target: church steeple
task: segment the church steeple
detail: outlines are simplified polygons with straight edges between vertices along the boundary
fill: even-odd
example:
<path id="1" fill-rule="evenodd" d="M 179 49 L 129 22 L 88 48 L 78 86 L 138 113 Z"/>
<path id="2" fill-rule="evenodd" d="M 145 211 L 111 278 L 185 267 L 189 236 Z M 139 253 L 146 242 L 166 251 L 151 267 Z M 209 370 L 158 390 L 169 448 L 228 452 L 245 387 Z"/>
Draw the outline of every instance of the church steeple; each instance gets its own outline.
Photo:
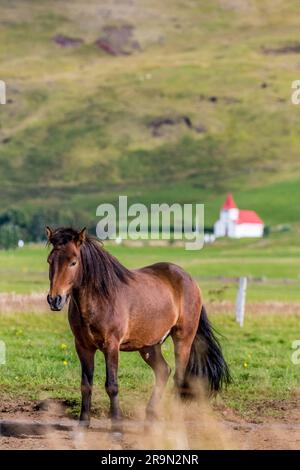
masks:
<path id="1" fill-rule="evenodd" d="M 224 204 L 223 203 L 222 209 L 227 210 L 233 209 L 237 209 L 237 205 L 236 205 L 232 195 L 231 193 L 228 193 Z"/>

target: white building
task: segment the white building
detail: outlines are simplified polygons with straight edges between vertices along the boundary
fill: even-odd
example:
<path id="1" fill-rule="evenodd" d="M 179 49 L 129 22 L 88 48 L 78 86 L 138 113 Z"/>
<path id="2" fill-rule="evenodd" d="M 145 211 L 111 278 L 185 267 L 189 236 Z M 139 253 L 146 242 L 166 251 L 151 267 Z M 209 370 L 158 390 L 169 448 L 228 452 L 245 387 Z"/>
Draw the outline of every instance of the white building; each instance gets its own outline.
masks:
<path id="1" fill-rule="evenodd" d="M 216 237 L 222 237 L 227 236 L 231 238 L 243 238 L 247 237 L 252 238 L 259 238 L 263 236 L 264 230 L 264 223 L 260 218 L 255 211 L 243 210 L 238 209 L 234 201 L 232 194 L 228 194 L 225 202 L 220 211 L 220 218 L 214 225 L 214 233 Z"/>

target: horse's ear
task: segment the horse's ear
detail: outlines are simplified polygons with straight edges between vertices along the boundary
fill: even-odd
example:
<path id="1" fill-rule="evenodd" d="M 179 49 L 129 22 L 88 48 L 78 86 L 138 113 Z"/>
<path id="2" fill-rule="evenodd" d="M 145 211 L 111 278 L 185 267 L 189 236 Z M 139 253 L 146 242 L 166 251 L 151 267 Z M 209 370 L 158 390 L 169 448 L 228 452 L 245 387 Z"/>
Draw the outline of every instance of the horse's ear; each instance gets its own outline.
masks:
<path id="1" fill-rule="evenodd" d="M 87 234 L 87 230 L 85 226 L 78 234 L 78 240 L 79 244 L 82 244 L 86 239 Z"/>
<path id="2" fill-rule="evenodd" d="M 46 226 L 45 230 L 48 241 L 50 241 L 51 238 L 54 232 L 53 229 L 52 229 L 48 226 Z"/>

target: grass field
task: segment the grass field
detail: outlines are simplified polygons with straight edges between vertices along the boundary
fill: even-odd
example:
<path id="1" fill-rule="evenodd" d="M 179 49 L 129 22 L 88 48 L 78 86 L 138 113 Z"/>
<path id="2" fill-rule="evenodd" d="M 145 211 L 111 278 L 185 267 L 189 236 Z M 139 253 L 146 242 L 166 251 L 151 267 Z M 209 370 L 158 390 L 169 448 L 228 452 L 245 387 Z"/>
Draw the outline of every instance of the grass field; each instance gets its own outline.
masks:
<path id="1" fill-rule="evenodd" d="M 292 350 L 291 345 L 293 340 L 297 339 L 299 316 L 287 316 L 282 323 L 282 317 L 268 312 L 264 315 L 248 317 L 245 326 L 242 330 L 235 322 L 231 311 L 226 315 L 216 315 L 212 313 L 211 318 L 217 329 L 226 336 L 222 340 L 224 351 L 231 368 L 234 382 L 219 398 L 219 402 L 240 412 L 251 414 L 256 412 L 260 404 L 265 403 L 266 408 L 263 413 L 276 413 L 276 410 L 268 409 L 268 403 L 293 397 L 299 392 L 299 370 L 291 361 Z M 3 397 L 15 398 L 19 397 L 39 400 L 51 397 L 66 400 L 70 408 L 74 413 L 78 412 L 80 401 L 80 367 L 74 348 L 72 337 L 65 314 L 32 314 L 24 313 L 17 315 L 7 315 L 1 318 L 1 339 L 7 343 L 7 365 L 0 368 L 0 390 Z M 150 393 L 153 380 L 151 370 L 144 363 L 138 353 L 122 353 L 120 367 L 120 395 L 125 413 L 129 416 L 137 402 L 145 402 Z M 107 399 L 104 388 L 105 370 L 103 357 L 99 353 L 96 370 L 94 410 L 99 413 L 107 411 Z M 164 346 L 164 352 L 169 363 L 173 366 L 173 349 L 172 344 L 169 339 Z"/>
<path id="2" fill-rule="evenodd" d="M 106 248 L 130 269 L 162 261 L 174 262 L 188 271 L 199 283 L 211 321 L 220 334 L 220 339 L 234 382 L 211 401 L 218 419 L 243 426 L 237 430 L 247 442 L 249 430 L 256 433 L 253 423 L 261 420 L 259 440 L 265 441 L 265 424 L 278 417 L 279 426 L 268 435 L 272 446 L 277 449 L 277 437 L 290 424 L 295 433 L 299 430 L 300 366 L 292 363 L 292 342 L 299 339 L 300 293 L 300 159 L 300 107 L 291 103 L 291 83 L 299 78 L 300 39 L 299 34 L 300 10 L 297 0 L 109 0 L 85 2 L 81 0 L 2 0 L 0 17 L 0 80 L 7 84 L 7 103 L 0 107 L 0 232 L 4 239 L 9 233 L 25 240 L 24 249 L 0 251 L 0 341 L 6 345 L 6 364 L 0 364 L 0 419 L 38 419 L 32 412 L 36 401 L 52 398 L 64 403 L 73 416 L 78 416 L 80 404 L 80 368 L 67 318 L 66 308 L 60 313 L 52 313 L 45 302 L 49 281 L 46 259 L 50 248 L 42 244 L 29 244 L 30 240 L 42 240 L 45 225 L 88 227 L 90 231 L 97 225 L 96 209 L 99 204 L 109 202 L 117 205 L 119 195 L 128 195 L 128 203 L 205 203 L 205 227 L 211 227 L 218 217 L 226 192 L 232 192 L 239 208 L 255 210 L 264 221 L 269 235 L 259 240 L 219 240 L 199 251 L 187 251 L 178 245 L 107 243 Z M 137 419 L 136 409 L 147 402 L 153 382 L 152 373 L 137 353 L 121 353 L 119 373 L 121 405 L 126 416 Z M 104 389 L 105 367 L 102 355 L 97 353 L 93 406 L 93 416 L 106 416 L 109 402 Z M 245 324 L 242 329 L 235 321 L 235 302 L 240 276 L 248 276 Z M 174 371 L 173 345 L 168 338 L 162 348 Z M 26 400 L 30 400 L 30 411 L 22 409 Z M 202 433 L 205 423 L 199 420 L 198 433 Z M 300 447 L 297 436 L 293 445 Z M 249 417 L 250 427 L 244 426 Z"/>
<path id="3" fill-rule="evenodd" d="M 108 245 L 108 249 L 116 255 L 126 266 L 137 267 L 160 260 L 167 260 L 179 263 L 199 279 L 213 324 L 224 336 L 221 341 L 235 381 L 218 399 L 219 405 L 229 407 L 244 414 L 275 414 L 281 412 L 271 404 L 277 401 L 295 398 L 299 392 L 299 367 L 291 363 L 292 343 L 299 335 L 299 248 L 288 233 L 279 238 L 275 236 L 263 241 L 244 240 L 239 242 L 221 241 L 198 252 L 189 252 L 177 247 L 132 247 Z M 47 284 L 46 247 L 32 245 L 18 251 L 0 252 L 1 279 L 0 292 L 15 292 L 23 295 L 24 301 L 18 311 L 1 314 L 0 339 L 5 341 L 7 348 L 7 365 L 0 367 L 0 389 L 2 397 L 40 399 L 52 397 L 66 400 L 71 411 L 77 413 L 79 405 L 79 366 L 65 312 L 53 313 L 44 308 L 40 313 L 33 310 L 27 297 L 30 292 L 46 292 Z M 131 415 L 137 399 L 144 402 L 151 391 L 152 374 L 137 353 L 122 353 L 120 369 L 121 400 L 126 414 Z M 230 276 L 236 277 L 246 275 L 261 279 L 249 284 L 245 325 L 242 329 L 234 322 L 234 306 L 237 284 Z M 99 414 L 106 410 L 107 400 L 103 387 L 104 375 L 103 357 L 98 355 L 95 388 L 94 413 Z M 173 364 L 172 344 L 169 339 L 163 347 L 169 362 Z M 278 305 L 293 305 L 292 311 L 278 310 Z M 225 306 L 221 314 L 217 308 L 224 300 Z M 273 302 L 278 303 L 277 308 L 272 307 Z"/>

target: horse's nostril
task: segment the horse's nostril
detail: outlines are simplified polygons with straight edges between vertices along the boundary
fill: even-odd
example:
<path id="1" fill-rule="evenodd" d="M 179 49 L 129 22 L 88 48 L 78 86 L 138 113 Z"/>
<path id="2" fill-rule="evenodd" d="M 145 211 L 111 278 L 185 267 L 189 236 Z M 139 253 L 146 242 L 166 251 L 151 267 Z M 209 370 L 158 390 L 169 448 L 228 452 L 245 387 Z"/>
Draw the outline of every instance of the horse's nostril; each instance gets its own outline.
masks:
<path id="1" fill-rule="evenodd" d="M 56 309 L 58 307 L 60 303 L 59 296 L 56 296 L 54 299 L 54 300 L 53 304 Z"/>
<path id="2" fill-rule="evenodd" d="M 49 305 L 51 308 L 51 310 L 61 310 L 63 307 L 65 303 L 68 298 L 68 295 L 59 295 L 51 296 L 49 293 L 47 296 L 47 300 Z"/>

